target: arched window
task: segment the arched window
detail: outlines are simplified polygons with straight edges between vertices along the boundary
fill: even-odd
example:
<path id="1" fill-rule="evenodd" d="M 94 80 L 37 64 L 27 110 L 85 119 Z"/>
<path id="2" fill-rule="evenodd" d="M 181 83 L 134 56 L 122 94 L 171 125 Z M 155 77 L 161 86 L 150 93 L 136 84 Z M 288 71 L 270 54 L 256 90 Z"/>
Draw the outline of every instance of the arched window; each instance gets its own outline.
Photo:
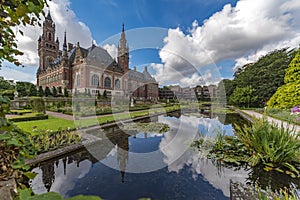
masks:
<path id="1" fill-rule="evenodd" d="M 91 81 L 91 85 L 94 86 L 98 86 L 99 82 L 99 76 L 95 74 L 93 76 L 92 74 Z"/>
<path id="2" fill-rule="evenodd" d="M 115 89 L 120 89 L 120 81 L 121 80 L 117 79 L 115 81 Z"/>
<path id="3" fill-rule="evenodd" d="M 53 40 L 52 39 L 52 36 L 50 32 L 49 31 L 48 36 L 49 41 Z"/>
<path id="4" fill-rule="evenodd" d="M 76 86 L 80 86 L 80 74 L 77 74 L 76 81 Z"/>
<path id="5" fill-rule="evenodd" d="M 111 79 L 108 77 L 106 77 L 104 81 L 104 87 L 109 88 L 111 87 Z"/>

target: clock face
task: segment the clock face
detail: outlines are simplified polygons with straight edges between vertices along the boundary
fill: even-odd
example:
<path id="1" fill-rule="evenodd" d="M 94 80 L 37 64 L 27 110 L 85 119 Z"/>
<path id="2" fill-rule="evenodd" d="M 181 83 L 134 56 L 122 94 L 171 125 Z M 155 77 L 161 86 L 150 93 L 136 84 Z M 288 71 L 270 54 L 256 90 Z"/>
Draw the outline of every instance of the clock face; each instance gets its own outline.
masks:
<path id="1" fill-rule="evenodd" d="M 50 62 L 51 64 L 54 60 L 55 59 L 51 56 L 47 56 L 46 58 L 46 62 L 47 66 L 50 66 Z"/>

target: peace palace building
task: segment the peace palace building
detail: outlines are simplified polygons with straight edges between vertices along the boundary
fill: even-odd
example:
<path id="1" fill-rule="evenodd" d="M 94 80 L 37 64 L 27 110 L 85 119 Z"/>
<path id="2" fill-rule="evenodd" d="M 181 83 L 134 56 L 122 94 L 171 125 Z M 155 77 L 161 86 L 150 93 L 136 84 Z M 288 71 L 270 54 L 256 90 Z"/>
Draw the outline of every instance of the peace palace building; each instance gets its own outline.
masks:
<path id="1" fill-rule="evenodd" d="M 53 86 L 57 87 L 66 88 L 74 93 L 76 91 L 82 93 L 89 90 L 92 95 L 96 95 L 99 91 L 101 95 L 106 90 L 108 96 L 115 96 L 145 100 L 156 100 L 158 97 L 158 84 L 155 79 L 151 76 L 146 67 L 142 73 L 135 70 L 129 69 L 129 50 L 126 39 L 123 25 L 121 36 L 118 46 L 118 54 L 117 61 L 111 57 L 105 49 L 94 45 L 88 48 L 80 47 L 79 41 L 76 46 L 69 43 L 67 45 L 66 32 L 64 36 L 63 50 L 59 50 L 59 39 L 55 37 L 55 25 L 49 12 L 43 24 L 43 32 L 38 41 L 39 68 L 36 75 L 37 79 L 37 86 L 48 87 L 51 89 Z"/>

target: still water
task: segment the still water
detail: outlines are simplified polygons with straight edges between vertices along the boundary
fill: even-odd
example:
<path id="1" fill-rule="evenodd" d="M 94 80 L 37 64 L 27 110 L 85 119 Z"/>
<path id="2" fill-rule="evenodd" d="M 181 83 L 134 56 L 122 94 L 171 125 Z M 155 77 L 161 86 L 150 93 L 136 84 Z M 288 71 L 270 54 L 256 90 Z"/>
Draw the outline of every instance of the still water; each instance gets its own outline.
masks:
<path id="1" fill-rule="evenodd" d="M 161 199 L 214 199 L 218 200 L 229 199 L 230 193 L 229 188 L 231 180 L 247 183 L 249 172 L 243 168 L 239 169 L 223 167 L 201 156 L 197 150 L 191 147 L 192 142 L 202 134 L 208 137 L 215 137 L 217 130 L 229 135 L 233 135 L 232 122 L 243 123 L 237 114 L 215 115 L 208 117 L 185 115 L 176 112 L 171 115 L 154 117 L 147 122 L 160 122 L 168 124 L 171 129 L 165 134 L 153 133 L 140 133 L 133 131 L 125 131 L 120 127 L 115 127 L 102 130 L 94 130 L 89 133 L 103 139 L 97 144 L 57 159 L 45 162 L 35 167 L 32 171 L 39 173 L 31 183 L 31 187 L 38 194 L 50 191 L 55 191 L 66 197 L 70 197 L 81 194 L 88 195 L 97 195 L 104 199 L 112 200 L 116 199 L 133 200 L 142 198 Z"/>

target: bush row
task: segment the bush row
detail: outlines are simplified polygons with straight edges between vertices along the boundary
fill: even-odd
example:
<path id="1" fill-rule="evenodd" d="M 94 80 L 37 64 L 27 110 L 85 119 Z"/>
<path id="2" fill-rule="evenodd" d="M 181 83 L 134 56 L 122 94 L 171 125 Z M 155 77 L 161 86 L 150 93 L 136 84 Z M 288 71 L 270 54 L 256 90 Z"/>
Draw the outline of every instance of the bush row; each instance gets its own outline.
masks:
<path id="1" fill-rule="evenodd" d="M 9 119 L 9 121 L 14 122 L 19 122 L 28 121 L 41 120 L 48 119 L 48 115 L 38 114 L 35 116 L 30 116 L 26 117 L 14 118 Z"/>

